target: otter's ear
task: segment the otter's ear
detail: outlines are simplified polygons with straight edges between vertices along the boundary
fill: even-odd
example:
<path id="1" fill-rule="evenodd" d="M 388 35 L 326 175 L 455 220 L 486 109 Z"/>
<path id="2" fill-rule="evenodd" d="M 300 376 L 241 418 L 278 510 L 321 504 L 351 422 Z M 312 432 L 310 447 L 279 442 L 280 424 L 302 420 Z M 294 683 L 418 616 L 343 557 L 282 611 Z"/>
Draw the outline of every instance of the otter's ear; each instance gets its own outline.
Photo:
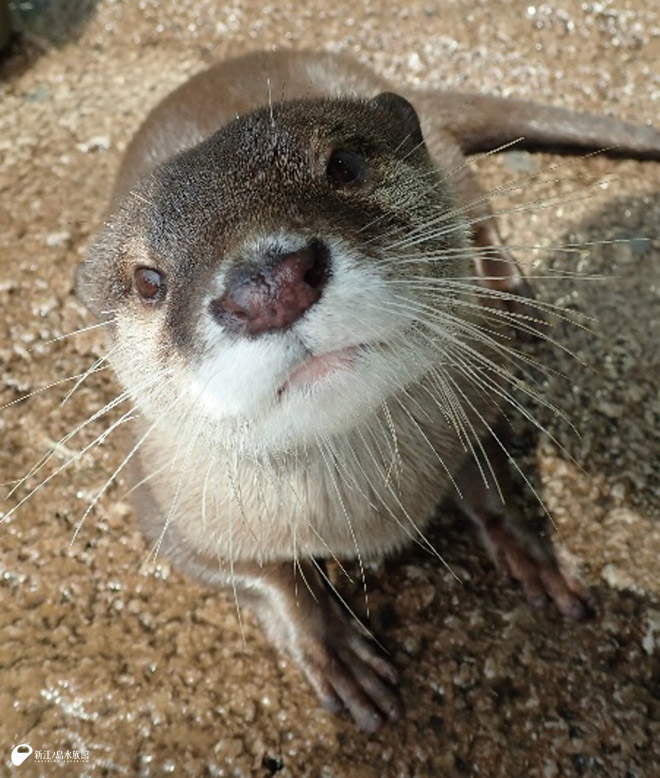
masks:
<path id="1" fill-rule="evenodd" d="M 385 92 L 376 96 L 371 102 L 376 105 L 387 110 L 408 136 L 414 145 L 421 145 L 424 141 L 420 124 L 419 118 L 415 109 L 410 102 L 398 94 L 390 92 Z"/>

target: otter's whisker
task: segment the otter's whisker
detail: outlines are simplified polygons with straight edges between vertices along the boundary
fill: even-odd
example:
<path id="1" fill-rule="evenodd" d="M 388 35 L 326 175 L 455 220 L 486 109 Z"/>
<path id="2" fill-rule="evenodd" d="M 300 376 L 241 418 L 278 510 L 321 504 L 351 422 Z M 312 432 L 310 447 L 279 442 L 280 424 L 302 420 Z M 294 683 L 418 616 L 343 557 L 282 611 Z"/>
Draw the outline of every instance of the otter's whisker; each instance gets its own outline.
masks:
<path id="1" fill-rule="evenodd" d="M 412 542 L 435 556 L 454 578 L 460 583 L 460 579 L 448 563 L 417 525 L 407 509 L 392 487 L 385 472 L 367 442 L 362 432 L 358 429 L 358 434 L 363 445 L 365 451 L 376 467 L 383 479 L 383 485 L 392 496 L 401 511 L 412 528 L 412 531 L 401 521 L 389 505 L 386 499 L 380 495 L 377 487 L 369 477 L 362 463 L 361 459 L 350 444 L 349 445 L 355 464 L 359 469 L 365 479 L 370 486 L 389 515 Z"/>
<path id="2" fill-rule="evenodd" d="M 137 452 L 156 427 L 158 423 L 157 421 L 151 424 L 143 435 L 139 439 L 105 483 L 92 499 L 76 526 L 72 537 L 70 541 L 70 547 L 72 546 L 81 530 L 86 518 L 98 503 L 100 499 Z"/>
<path id="3" fill-rule="evenodd" d="M 8 408 L 25 401 L 37 395 L 80 378 L 84 378 L 91 374 L 87 371 L 55 381 L 31 391 L 19 397 L 0 406 L 0 412 Z M 108 365 L 100 367 L 93 371 L 94 374 L 109 369 Z"/>
<path id="4" fill-rule="evenodd" d="M 72 388 L 66 395 L 59 405 L 64 406 L 88 377 L 98 371 L 104 362 L 110 363 L 109 359 L 116 347 L 115 347 L 107 354 L 101 357 L 92 364 L 89 369 L 82 374 L 79 379 Z"/>
<path id="5" fill-rule="evenodd" d="M 1 518 L 0 522 L 10 519 L 28 500 L 73 463 L 77 461 L 85 454 L 94 447 L 102 444 L 112 432 L 120 426 L 136 418 L 134 414 L 135 409 L 131 409 L 116 421 L 68 460 L 45 478 L 24 497 Z"/>
<path id="6" fill-rule="evenodd" d="M 452 330 L 469 335 L 477 343 L 482 343 L 506 359 L 508 363 L 518 368 L 526 365 L 544 371 L 549 370 L 529 354 L 514 349 L 506 345 L 500 335 L 495 336 L 486 329 L 475 324 L 421 303 L 413 303 L 402 297 L 403 302 L 393 303 L 393 307 L 400 307 L 405 310 L 424 313 L 424 326 L 433 331 L 438 338 L 438 343 L 445 341 L 454 343 L 464 350 L 480 364 L 521 388 L 537 400 L 542 399 L 528 384 L 524 384 L 512 373 L 504 369 L 491 358 L 481 352 L 464 340 L 459 340 Z M 556 413 L 564 418 L 559 410 L 552 408 Z M 429 338 L 429 345 L 433 347 L 434 341 Z M 569 424 L 569 419 L 563 419 Z"/>
<path id="7" fill-rule="evenodd" d="M 395 400 L 399 406 L 409 418 L 420 435 L 440 464 L 459 497 L 462 497 L 461 492 L 455 480 L 452 472 L 445 461 L 416 420 L 399 397 L 396 397 Z"/>
<path id="8" fill-rule="evenodd" d="M 98 322 L 67 333 L 65 333 L 44 341 L 39 341 L 36 345 L 31 347 L 28 351 L 34 351 L 36 347 L 41 347 L 53 344 L 84 333 L 107 326 L 105 322 Z"/>
<path id="9" fill-rule="evenodd" d="M 346 599 L 342 596 L 340 591 L 334 586 L 323 569 L 322 566 L 316 558 L 312 556 L 311 562 L 321 577 L 345 610 L 368 638 L 374 642 L 383 652 L 388 653 L 386 649 L 378 640 L 372 632 L 359 617 L 351 607 Z"/>
<path id="10" fill-rule="evenodd" d="M 129 392 L 124 391 L 107 403 L 55 443 L 30 470 L 29 472 L 18 481 L 7 495 L 7 500 L 28 480 L 36 475 L 52 458 L 57 452 L 67 445 L 68 442 L 80 432 L 94 422 L 130 398 Z M 157 375 L 154 377 L 150 377 L 137 386 L 138 391 L 157 381 L 161 376 Z"/>

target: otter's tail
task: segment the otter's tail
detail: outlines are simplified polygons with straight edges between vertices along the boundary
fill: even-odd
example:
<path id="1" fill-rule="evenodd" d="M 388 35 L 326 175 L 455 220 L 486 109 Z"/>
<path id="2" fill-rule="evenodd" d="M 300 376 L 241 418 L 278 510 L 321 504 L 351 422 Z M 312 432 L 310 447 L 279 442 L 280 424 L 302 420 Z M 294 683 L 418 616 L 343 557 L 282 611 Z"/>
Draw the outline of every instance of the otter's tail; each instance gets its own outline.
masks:
<path id="1" fill-rule="evenodd" d="M 561 108 L 513 99 L 453 92 L 426 93 L 423 98 L 425 110 L 456 138 L 465 154 L 491 151 L 519 139 L 516 148 L 531 150 L 546 150 L 561 153 L 600 151 L 610 156 L 655 160 L 660 160 L 660 132 L 651 126 L 639 125 L 613 118 L 598 117 Z"/>

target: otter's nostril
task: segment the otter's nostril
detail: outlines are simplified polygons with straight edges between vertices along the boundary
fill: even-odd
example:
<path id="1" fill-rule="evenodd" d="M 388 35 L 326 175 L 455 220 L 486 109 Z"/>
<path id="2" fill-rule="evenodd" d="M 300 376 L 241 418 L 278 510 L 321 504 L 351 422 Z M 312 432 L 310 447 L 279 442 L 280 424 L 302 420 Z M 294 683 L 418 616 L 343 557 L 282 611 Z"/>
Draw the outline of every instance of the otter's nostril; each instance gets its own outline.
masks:
<path id="1" fill-rule="evenodd" d="M 311 261 L 311 265 L 304 276 L 304 281 L 310 286 L 315 289 L 319 289 L 326 283 L 329 273 L 328 250 L 320 241 L 313 241 L 309 246 Z"/>

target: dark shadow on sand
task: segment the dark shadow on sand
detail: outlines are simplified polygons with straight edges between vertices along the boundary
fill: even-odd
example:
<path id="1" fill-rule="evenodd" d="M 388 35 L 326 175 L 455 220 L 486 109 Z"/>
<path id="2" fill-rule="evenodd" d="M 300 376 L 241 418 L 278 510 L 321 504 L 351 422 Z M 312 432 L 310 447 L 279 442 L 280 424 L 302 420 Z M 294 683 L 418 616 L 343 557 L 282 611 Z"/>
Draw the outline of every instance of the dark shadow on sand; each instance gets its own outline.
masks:
<path id="1" fill-rule="evenodd" d="M 78 40 L 86 24 L 95 13 L 98 0 L 31 0 L 27 2 L 9 0 L 3 18 L 3 26 L 10 26 L 8 43 L 0 53 L 0 81 L 12 81 L 31 68 L 42 54 L 52 47 L 60 47 Z"/>

